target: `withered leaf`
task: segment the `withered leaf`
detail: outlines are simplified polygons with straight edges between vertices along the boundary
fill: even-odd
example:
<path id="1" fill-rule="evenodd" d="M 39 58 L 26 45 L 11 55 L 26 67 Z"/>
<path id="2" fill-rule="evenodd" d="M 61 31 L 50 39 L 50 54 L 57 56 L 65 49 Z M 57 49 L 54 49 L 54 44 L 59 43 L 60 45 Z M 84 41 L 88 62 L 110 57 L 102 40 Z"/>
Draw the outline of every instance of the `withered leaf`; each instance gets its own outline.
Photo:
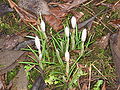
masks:
<path id="1" fill-rule="evenodd" d="M 17 7 L 19 6 L 12 1 L 13 0 L 8 0 L 9 4 L 10 4 L 11 8 L 14 8 L 21 18 L 23 22 L 27 24 L 28 23 L 30 23 L 34 25 L 37 25 L 38 23 L 35 15 L 32 14 L 19 7 Z"/>
<path id="2" fill-rule="evenodd" d="M 49 4 L 53 4 L 57 5 L 63 9 L 63 11 L 66 10 L 68 11 L 69 10 L 72 8 L 77 6 L 87 1 L 88 0 L 73 0 L 72 3 L 66 3 L 62 4 L 58 3 L 51 3 Z"/>
<path id="3" fill-rule="evenodd" d="M 29 90 L 27 88 L 28 82 L 26 73 L 23 67 L 22 66 L 18 73 L 15 77 L 12 82 L 13 82 L 13 84 L 11 90 Z"/>
<path id="4" fill-rule="evenodd" d="M 19 64 L 15 62 L 19 62 L 17 61 L 24 53 L 24 51 L 20 51 L 10 50 L 11 51 L 7 50 L 3 50 L 5 51 L 0 51 L 0 75 L 6 72 L 11 70 L 11 69 L 15 68 L 16 64 L 17 65 Z"/>
<path id="5" fill-rule="evenodd" d="M 110 35 L 110 33 L 108 33 L 108 34 L 104 36 L 99 40 L 99 44 L 100 48 L 105 49 L 106 49 L 107 45 L 108 46 Z"/>
<path id="6" fill-rule="evenodd" d="M 12 34 L 14 35 L 7 35 L 4 41 L 2 49 L 13 50 L 11 49 L 15 48 L 16 45 L 25 40 L 25 38 L 19 35 L 18 35 Z"/>
<path id="7" fill-rule="evenodd" d="M 84 13 L 75 11 L 73 10 L 69 11 L 76 17 L 77 21 L 84 15 Z"/>
<path id="8" fill-rule="evenodd" d="M 53 7 L 55 8 L 51 8 L 50 11 L 55 17 L 60 18 L 65 17 L 67 14 L 67 12 L 65 12 L 59 7 Z"/>
<path id="9" fill-rule="evenodd" d="M 42 76 L 39 76 L 34 83 L 33 86 L 31 90 L 43 90 L 46 86 L 45 82 Z"/>
<path id="10" fill-rule="evenodd" d="M 52 26 L 55 31 L 57 31 L 63 28 L 62 22 L 61 19 L 56 18 L 54 15 L 45 15 L 44 17 L 46 22 L 51 26 Z"/>
<path id="11" fill-rule="evenodd" d="M 110 46 L 112 53 L 113 59 L 114 65 L 115 63 L 116 72 L 118 77 L 117 78 L 119 82 L 117 83 L 120 83 L 120 31 L 118 31 L 118 32 L 110 36 Z"/>

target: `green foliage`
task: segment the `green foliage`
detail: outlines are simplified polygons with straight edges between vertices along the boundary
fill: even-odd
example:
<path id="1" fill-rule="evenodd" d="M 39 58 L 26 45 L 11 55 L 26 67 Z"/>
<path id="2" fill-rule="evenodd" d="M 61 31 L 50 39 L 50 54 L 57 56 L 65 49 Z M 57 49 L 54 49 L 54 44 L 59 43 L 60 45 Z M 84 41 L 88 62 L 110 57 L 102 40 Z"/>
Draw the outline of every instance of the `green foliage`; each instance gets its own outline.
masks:
<path id="1" fill-rule="evenodd" d="M 103 83 L 103 80 L 98 80 L 98 81 L 94 86 L 93 90 L 101 90 L 100 87 Z"/>

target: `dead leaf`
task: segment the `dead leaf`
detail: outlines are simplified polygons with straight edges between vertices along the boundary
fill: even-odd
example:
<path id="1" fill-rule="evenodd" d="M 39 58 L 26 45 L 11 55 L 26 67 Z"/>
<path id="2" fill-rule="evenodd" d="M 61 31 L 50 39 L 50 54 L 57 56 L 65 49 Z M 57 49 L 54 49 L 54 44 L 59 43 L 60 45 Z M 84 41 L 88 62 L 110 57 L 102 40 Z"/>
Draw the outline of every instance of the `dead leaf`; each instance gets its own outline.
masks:
<path id="1" fill-rule="evenodd" d="M 33 86 L 31 90 L 43 90 L 46 86 L 45 82 L 42 76 L 39 76 L 34 83 Z"/>
<path id="2" fill-rule="evenodd" d="M 13 7 L 19 15 L 23 22 L 27 24 L 30 23 L 34 25 L 38 25 L 37 17 L 34 15 L 30 13 L 19 7 L 17 6 L 19 5 L 15 4 L 12 0 L 8 0 L 9 3 L 12 9 Z"/>
<path id="3" fill-rule="evenodd" d="M 78 12 L 73 10 L 69 11 L 76 17 L 77 21 L 85 14 L 82 12 Z"/>
<path id="4" fill-rule="evenodd" d="M 110 47 L 112 52 L 113 60 L 113 61 L 115 65 L 117 76 L 118 83 L 120 83 L 120 31 L 118 31 L 118 32 L 110 36 Z"/>
<path id="5" fill-rule="evenodd" d="M 51 26 L 53 27 L 53 28 L 56 32 L 62 29 L 63 27 L 61 19 L 59 19 L 52 15 L 45 15 L 44 17 L 46 22 Z"/>
<path id="6" fill-rule="evenodd" d="M 92 17 L 87 20 L 82 22 L 78 24 L 78 29 L 80 29 L 85 26 L 88 25 L 88 26 L 92 24 L 90 23 L 94 22 L 92 21 L 98 16 L 96 15 Z M 89 27 L 89 29 L 90 29 L 90 28 Z"/>
<path id="7" fill-rule="evenodd" d="M 17 51 L 13 50 L 9 51 L 10 50 L 3 50 L 5 51 L 0 51 L 0 75 L 7 72 L 8 71 L 9 71 L 14 68 L 16 68 L 14 67 L 18 65 L 18 60 L 24 53 L 24 51 Z"/>
<path id="8" fill-rule="evenodd" d="M 68 11 L 74 7 L 75 7 L 87 1 L 88 0 L 73 0 L 73 2 L 71 3 L 66 3 L 62 4 L 58 3 L 49 3 L 50 5 L 54 4 L 57 5 L 63 9 L 63 11 L 66 10 L 64 11 Z"/>
<path id="9" fill-rule="evenodd" d="M 29 12 L 32 13 L 37 14 L 35 15 L 40 16 L 40 14 L 45 15 L 49 15 L 50 14 L 48 5 L 46 1 L 47 1 L 49 0 L 44 1 L 46 0 L 18 0 L 18 5 L 19 7 L 24 9 Z"/>
<path id="10" fill-rule="evenodd" d="M 67 12 L 65 12 L 59 7 L 55 7 L 50 9 L 51 14 L 52 14 L 57 18 L 62 18 L 66 16 L 67 14 Z"/>
<path id="11" fill-rule="evenodd" d="M 11 90 L 29 90 L 27 88 L 28 82 L 26 73 L 23 67 L 24 66 L 22 66 L 18 73 L 12 81 L 13 84 Z"/>
<path id="12" fill-rule="evenodd" d="M 100 39 L 98 43 L 100 47 L 100 48 L 105 49 L 106 49 L 107 45 L 108 46 L 110 35 L 110 33 L 108 33 L 108 34 L 104 36 Z"/>
<path id="13" fill-rule="evenodd" d="M 20 43 L 20 42 L 25 41 L 25 38 L 19 35 L 12 34 L 14 35 L 7 35 L 3 44 L 4 47 L 1 49 L 13 50 L 11 49 L 16 48 L 14 47 Z"/>

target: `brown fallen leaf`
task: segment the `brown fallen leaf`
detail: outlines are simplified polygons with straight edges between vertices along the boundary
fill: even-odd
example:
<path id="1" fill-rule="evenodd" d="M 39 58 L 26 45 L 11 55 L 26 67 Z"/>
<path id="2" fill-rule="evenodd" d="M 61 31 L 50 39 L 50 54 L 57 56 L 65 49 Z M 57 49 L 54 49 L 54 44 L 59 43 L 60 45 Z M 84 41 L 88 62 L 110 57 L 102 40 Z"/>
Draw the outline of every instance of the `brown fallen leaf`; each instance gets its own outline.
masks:
<path id="1" fill-rule="evenodd" d="M 45 82 L 42 76 L 39 76 L 34 83 L 33 86 L 31 90 L 43 90 L 46 86 Z"/>
<path id="2" fill-rule="evenodd" d="M 13 69 L 14 68 L 16 68 L 14 67 L 18 65 L 18 61 L 20 60 L 18 60 L 25 52 L 24 51 L 20 51 L 10 50 L 11 51 L 7 50 L 3 50 L 5 51 L 0 51 L 0 75 L 1 75 Z"/>
<path id="3" fill-rule="evenodd" d="M 69 11 L 76 17 L 77 21 L 85 14 L 82 12 L 78 12 L 73 10 Z"/>
<path id="4" fill-rule="evenodd" d="M 24 37 L 13 34 L 14 35 L 7 35 L 7 37 L 5 39 L 4 44 L 3 42 L 4 47 L 2 49 L 12 50 L 14 48 L 16 48 L 14 47 L 20 43 L 20 42 L 25 41 L 25 38 Z"/>
<path id="5" fill-rule="evenodd" d="M 54 15 L 45 15 L 44 17 L 46 22 L 51 26 L 53 27 L 53 28 L 56 32 L 62 29 L 63 27 L 61 19 L 56 18 Z"/>
<path id="6" fill-rule="evenodd" d="M 118 32 L 110 36 L 110 46 L 113 58 L 113 62 L 114 62 L 117 75 L 117 80 L 119 84 L 120 82 L 120 31 L 118 31 Z"/>
<path id="7" fill-rule="evenodd" d="M 27 24 L 30 23 L 34 25 L 38 25 L 37 17 L 34 15 L 28 12 L 21 8 L 11 0 L 8 0 L 9 3 L 12 9 L 13 7 L 19 15 L 23 22 Z"/>
<path id="8" fill-rule="evenodd" d="M 63 11 L 62 8 L 58 7 L 53 7 L 55 8 L 50 8 L 50 10 L 51 14 L 55 16 L 57 18 L 61 18 L 65 17 L 68 13 Z"/>
<path id="9" fill-rule="evenodd" d="M 82 3 L 88 1 L 86 0 L 74 0 L 70 3 L 63 3 L 65 4 L 54 3 L 52 4 L 56 4 L 60 7 L 54 8 L 52 8 L 48 11 L 52 14 L 50 15 L 46 15 L 42 16 L 44 17 L 46 22 L 48 22 L 48 24 L 52 27 L 53 27 L 54 30 L 57 31 L 61 30 L 63 28 L 62 23 L 62 18 L 60 17 L 65 17 L 70 10 L 70 9 L 79 5 Z M 19 15 L 22 21 L 26 24 L 31 23 L 33 25 L 38 25 L 39 23 L 39 21 L 37 19 L 37 15 L 35 15 L 33 13 L 27 12 L 31 10 L 34 10 L 32 11 L 30 12 L 32 12 L 37 9 L 38 10 L 41 8 L 41 10 L 43 10 L 42 7 L 38 7 L 39 6 L 35 7 L 31 7 L 31 8 L 27 7 L 28 9 L 29 10 L 27 11 L 23 9 L 24 8 L 20 8 L 25 6 L 23 6 L 19 7 L 19 6 L 15 4 L 12 0 L 8 0 L 9 3 L 12 9 L 13 7 Z M 82 16 L 77 17 L 79 18 Z M 35 10 L 34 8 L 35 8 L 36 8 Z M 38 13 L 35 13 L 36 14 Z"/>
<path id="10" fill-rule="evenodd" d="M 23 67 L 24 66 L 22 66 L 18 73 L 12 81 L 12 85 L 11 90 L 29 90 L 27 89 L 28 81 L 27 76 L 25 71 Z"/>
<path id="11" fill-rule="evenodd" d="M 72 3 L 63 3 L 65 4 L 57 3 L 48 3 L 51 5 L 53 4 L 57 5 L 63 9 L 63 11 L 68 11 L 74 7 L 75 7 L 87 1 L 88 0 L 73 0 Z"/>
<path id="12" fill-rule="evenodd" d="M 49 1 L 49 0 L 44 1 L 46 0 L 18 0 L 18 5 L 19 7 L 24 9 L 28 11 L 29 12 L 36 14 L 38 16 L 42 15 L 40 14 L 45 15 L 49 15 L 50 14 L 48 5 L 46 1 L 50 2 Z"/>
<path id="13" fill-rule="evenodd" d="M 110 33 L 108 33 L 108 34 L 104 36 L 100 39 L 98 43 L 100 47 L 100 48 L 105 49 L 106 49 L 107 45 L 108 46 L 110 35 Z"/>
<path id="14" fill-rule="evenodd" d="M 92 24 L 92 23 L 97 16 L 98 15 L 96 15 L 92 17 L 87 20 L 82 22 L 78 24 L 78 29 L 82 30 L 81 29 L 81 28 L 87 25 L 89 28 L 90 30 L 90 28 Z"/>

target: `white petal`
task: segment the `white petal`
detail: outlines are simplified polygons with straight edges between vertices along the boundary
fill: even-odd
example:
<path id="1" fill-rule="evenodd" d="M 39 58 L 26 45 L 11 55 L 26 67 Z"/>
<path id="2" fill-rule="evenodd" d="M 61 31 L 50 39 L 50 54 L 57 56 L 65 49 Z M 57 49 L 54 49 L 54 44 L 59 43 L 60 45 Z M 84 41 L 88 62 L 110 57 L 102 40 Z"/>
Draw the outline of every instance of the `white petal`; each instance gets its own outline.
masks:
<path id="1" fill-rule="evenodd" d="M 41 25 L 40 23 L 41 29 L 44 33 L 45 31 L 45 23 L 42 19 L 41 21 Z"/>
<path id="2" fill-rule="evenodd" d="M 70 55 L 68 51 L 66 51 L 65 54 L 65 60 L 68 61 L 69 61 L 70 57 Z"/>
<path id="3" fill-rule="evenodd" d="M 40 41 L 37 35 L 35 38 L 35 44 L 38 50 L 39 48 L 40 50 Z"/>
<path id="4" fill-rule="evenodd" d="M 69 28 L 67 26 L 65 29 L 65 34 L 68 38 L 69 36 Z"/>
<path id="5" fill-rule="evenodd" d="M 42 58 L 42 54 L 40 54 L 39 57 L 40 61 Z"/>
<path id="6" fill-rule="evenodd" d="M 83 29 L 81 39 L 81 41 L 85 42 L 87 35 L 87 30 L 85 29 Z"/>
<path id="7" fill-rule="evenodd" d="M 73 15 L 71 19 L 72 28 L 74 29 L 76 26 L 76 19 Z"/>

